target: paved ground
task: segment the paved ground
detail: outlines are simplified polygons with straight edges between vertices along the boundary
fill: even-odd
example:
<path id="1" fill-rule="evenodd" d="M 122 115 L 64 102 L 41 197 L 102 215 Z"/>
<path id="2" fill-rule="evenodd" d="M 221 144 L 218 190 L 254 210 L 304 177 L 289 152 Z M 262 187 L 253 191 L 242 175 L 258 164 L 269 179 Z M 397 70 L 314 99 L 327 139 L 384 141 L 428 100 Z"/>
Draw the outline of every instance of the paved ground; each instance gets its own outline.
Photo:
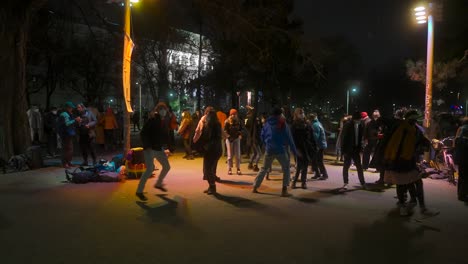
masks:
<path id="1" fill-rule="evenodd" d="M 468 207 L 456 200 L 455 188 L 444 181 L 425 180 L 427 204 L 441 211 L 440 215 L 420 223 L 413 220 L 419 216 L 418 211 L 411 217 L 401 218 L 395 209 L 395 189 L 351 190 L 339 194 L 334 190 L 342 185 L 341 167 L 329 164 L 330 179 L 326 181 L 310 181 L 308 190 L 293 190 L 294 197 L 280 198 L 281 178 L 278 167 L 274 168 L 271 181 L 265 181 L 260 194 L 251 194 L 251 186 L 255 173 L 247 170 L 247 164 L 242 164 L 243 176 L 228 176 L 224 157 L 220 160 L 218 173 L 225 182 L 218 185 L 219 197 L 209 196 L 202 193 L 206 186 L 202 179 L 200 158 L 188 162 L 178 154 L 170 158 L 172 168 L 167 178 L 168 193 L 164 195 L 152 187 L 153 179 L 147 185 L 149 202 L 138 202 L 134 195 L 137 181 L 129 180 L 123 183 L 92 183 L 79 185 L 66 183 L 63 168 L 53 167 L 20 173 L 0 175 L 0 242 L 1 264 L 16 263 L 393 263 L 468 263 L 468 257 L 463 253 L 467 249 Z M 365 172 L 367 181 L 374 182 L 378 174 Z M 358 185 L 357 174 L 353 171 L 350 175 L 352 185 Z"/>

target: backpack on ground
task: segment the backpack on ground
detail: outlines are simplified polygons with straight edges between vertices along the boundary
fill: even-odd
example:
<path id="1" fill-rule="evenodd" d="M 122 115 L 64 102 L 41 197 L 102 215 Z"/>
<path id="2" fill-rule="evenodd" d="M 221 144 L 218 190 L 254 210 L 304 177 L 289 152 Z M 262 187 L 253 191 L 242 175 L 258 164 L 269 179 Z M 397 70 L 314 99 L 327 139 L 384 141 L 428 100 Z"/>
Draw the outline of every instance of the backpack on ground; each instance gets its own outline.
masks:
<path id="1" fill-rule="evenodd" d="M 82 167 L 79 167 L 73 170 L 74 171 L 65 170 L 66 178 L 69 182 L 74 183 L 81 184 L 90 182 L 94 182 L 98 180 L 98 175 L 97 170 L 93 167 L 86 169 Z"/>

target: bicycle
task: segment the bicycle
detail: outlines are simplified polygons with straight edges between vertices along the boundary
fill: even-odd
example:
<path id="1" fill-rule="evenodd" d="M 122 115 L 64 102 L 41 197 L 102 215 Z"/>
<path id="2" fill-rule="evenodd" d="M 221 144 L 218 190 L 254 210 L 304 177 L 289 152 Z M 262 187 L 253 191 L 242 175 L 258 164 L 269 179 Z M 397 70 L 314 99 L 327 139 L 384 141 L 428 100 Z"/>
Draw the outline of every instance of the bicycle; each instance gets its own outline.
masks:
<path id="1" fill-rule="evenodd" d="M 448 182 L 454 185 L 457 185 L 457 180 L 455 176 L 456 169 L 452 154 L 454 147 L 454 143 L 455 137 L 447 137 L 441 140 L 433 139 L 432 144 L 436 152 L 434 159 L 430 162 L 430 166 L 440 171 L 446 170 L 448 177 Z"/>

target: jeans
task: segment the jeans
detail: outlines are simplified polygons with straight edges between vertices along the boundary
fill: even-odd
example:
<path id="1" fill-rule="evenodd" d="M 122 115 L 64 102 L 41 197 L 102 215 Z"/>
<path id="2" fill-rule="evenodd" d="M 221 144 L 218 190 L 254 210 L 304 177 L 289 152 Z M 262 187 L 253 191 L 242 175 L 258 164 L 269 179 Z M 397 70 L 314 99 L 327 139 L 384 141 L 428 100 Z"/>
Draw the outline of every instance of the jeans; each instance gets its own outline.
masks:
<path id="1" fill-rule="evenodd" d="M 73 155 L 73 137 L 71 136 L 64 136 L 62 139 L 63 150 L 62 161 L 62 165 L 67 165 L 71 164 L 72 159 Z"/>
<path id="2" fill-rule="evenodd" d="M 328 174 L 324 164 L 323 157 L 324 159 L 324 149 L 319 149 L 318 152 L 316 152 L 313 159 L 312 160 L 312 167 L 314 171 L 317 176 L 323 175 L 324 178 L 328 177 Z"/>
<path id="3" fill-rule="evenodd" d="M 250 164 L 253 164 L 258 165 L 258 163 L 261 157 L 261 149 L 259 145 L 257 144 L 252 144 L 253 154 L 250 159 Z"/>
<path id="4" fill-rule="evenodd" d="M 282 168 L 283 174 L 283 187 L 287 187 L 289 185 L 290 177 L 290 166 L 288 156 L 286 153 L 272 154 L 266 153 L 264 157 L 264 163 L 261 169 L 256 177 L 254 181 L 254 188 L 258 188 L 261 184 L 267 172 L 269 172 L 273 163 L 274 159 L 278 160 Z"/>
<path id="5" fill-rule="evenodd" d="M 155 157 L 162 167 L 159 176 L 156 182 L 155 186 L 161 186 L 164 179 L 168 173 L 170 169 L 170 165 L 167 157 L 163 150 L 158 150 L 158 151 L 151 149 L 144 149 L 144 155 L 146 170 L 141 177 L 137 189 L 137 193 L 142 193 L 144 189 L 147 180 L 152 174 L 154 170 L 154 159 Z"/>
<path id="6" fill-rule="evenodd" d="M 233 160 L 232 162 L 233 156 L 236 158 L 236 168 L 238 169 L 240 168 L 241 160 L 241 156 L 240 139 L 238 138 L 231 142 L 230 143 L 229 139 L 226 139 L 226 143 L 228 158 L 227 156 L 228 162 L 228 167 L 230 170 L 233 166 Z"/>
<path id="7" fill-rule="evenodd" d="M 377 143 L 377 141 L 375 140 L 369 140 L 367 145 L 365 147 L 363 153 L 363 158 L 362 163 L 363 169 L 367 170 L 369 168 L 370 158 L 372 153 L 374 153 L 375 147 Z"/>
<path id="8" fill-rule="evenodd" d="M 301 157 L 300 159 L 298 156 L 297 161 L 297 168 L 294 179 L 294 182 L 297 182 L 300 173 L 301 177 L 301 182 L 305 184 L 306 182 L 307 172 L 309 161 L 310 160 L 306 157 L 307 158 Z"/>
<path id="9" fill-rule="evenodd" d="M 183 142 L 185 150 L 187 156 L 191 156 L 192 155 L 192 151 L 191 147 L 190 138 L 185 139 L 184 137 Z"/>
<path id="10" fill-rule="evenodd" d="M 363 170 L 361 162 L 360 150 L 355 150 L 351 153 L 344 153 L 343 177 L 344 184 L 348 184 L 349 180 L 349 178 L 348 171 L 351 165 L 351 161 L 354 161 L 358 174 L 358 176 L 359 180 L 362 185 L 366 183 L 365 182 Z"/>
<path id="11" fill-rule="evenodd" d="M 88 161 L 88 153 L 90 153 L 93 160 L 93 164 L 97 163 L 96 162 L 96 156 L 93 144 L 94 138 L 90 137 L 88 134 L 84 134 L 79 136 L 79 145 L 81 150 L 84 163 L 87 163 Z"/>

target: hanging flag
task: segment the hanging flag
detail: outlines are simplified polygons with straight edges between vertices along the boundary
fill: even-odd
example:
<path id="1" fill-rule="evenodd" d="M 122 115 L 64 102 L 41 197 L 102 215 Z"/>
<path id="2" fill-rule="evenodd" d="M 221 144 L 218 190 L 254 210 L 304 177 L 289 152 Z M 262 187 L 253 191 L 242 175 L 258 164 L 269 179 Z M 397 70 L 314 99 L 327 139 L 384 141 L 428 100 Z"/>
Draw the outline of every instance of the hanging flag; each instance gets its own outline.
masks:
<path id="1" fill-rule="evenodd" d="M 132 40 L 128 34 L 125 34 L 124 44 L 123 65 L 123 92 L 126 108 L 129 113 L 133 112 L 131 105 L 131 83 L 130 79 L 131 75 L 131 57 L 134 44 Z"/>

